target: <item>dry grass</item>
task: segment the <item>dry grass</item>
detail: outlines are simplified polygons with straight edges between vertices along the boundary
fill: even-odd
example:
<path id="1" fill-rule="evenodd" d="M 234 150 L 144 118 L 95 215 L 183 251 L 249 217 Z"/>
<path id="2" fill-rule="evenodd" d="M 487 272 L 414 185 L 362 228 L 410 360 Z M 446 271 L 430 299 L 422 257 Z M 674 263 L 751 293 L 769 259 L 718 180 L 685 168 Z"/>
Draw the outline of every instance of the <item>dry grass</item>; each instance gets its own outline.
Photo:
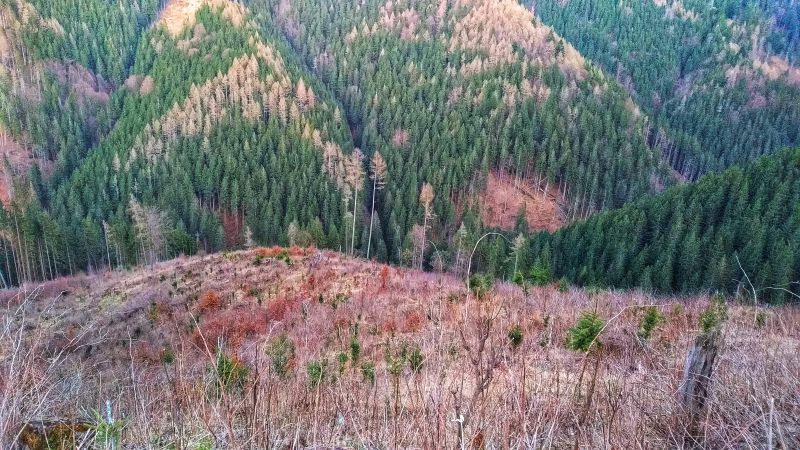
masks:
<path id="1" fill-rule="evenodd" d="M 409 448 L 489 448 L 660 448 L 684 446 L 683 414 L 676 395 L 687 350 L 698 333 L 697 320 L 708 299 L 656 299 L 641 294 L 535 288 L 526 293 L 514 285 L 499 283 L 487 297 L 478 300 L 452 277 L 378 265 L 311 249 L 277 248 L 177 260 L 132 272 L 57 281 L 28 298 L 6 294 L 4 339 L 0 340 L 0 380 L 35 379 L 41 383 L 0 382 L 0 399 L 39 408 L 0 409 L 0 430 L 9 443 L 24 423 L 43 418 L 81 419 L 89 408 L 102 409 L 108 398 L 115 416 L 123 418 L 122 442 L 130 448 L 195 448 L 201 441 L 222 448 L 378 447 Z M 725 345 L 717 362 L 710 403 L 702 424 L 699 448 L 759 448 L 769 441 L 786 449 L 800 446 L 800 361 L 798 357 L 800 311 L 792 306 L 767 311 L 762 325 L 752 307 L 733 306 L 724 329 Z M 567 330 L 586 309 L 612 320 L 601 336 L 602 347 L 592 402 L 586 402 L 590 376 L 578 381 L 586 356 L 563 348 Z M 648 343 L 636 338 L 641 305 L 656 304 L 667 319 Z M 214 368 L 220 350 L 250 371 L 234 386 Z M 25 354 L 38 366 L 12 373 L 14 356 Z M 506 333 L 517 324 L 525 336 L 520 347 L 512 350 Z M 281 342 L 291 342 L 293 349 L 284 360 L 276 356 Z M 358 360 L 353 362 L 352 340 L 358 341 Z M 424 357 L 420 366 L 410 354 Z"/>

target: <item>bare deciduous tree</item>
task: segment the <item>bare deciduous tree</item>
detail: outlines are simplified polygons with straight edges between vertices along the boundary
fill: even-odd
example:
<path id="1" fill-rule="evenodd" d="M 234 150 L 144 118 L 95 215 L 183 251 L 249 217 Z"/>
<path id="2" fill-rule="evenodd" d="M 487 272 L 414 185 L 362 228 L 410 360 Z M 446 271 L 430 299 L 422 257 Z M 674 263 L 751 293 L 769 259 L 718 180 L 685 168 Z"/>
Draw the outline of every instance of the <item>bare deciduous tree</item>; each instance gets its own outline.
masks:
<path id="1" fill-rule="evenodd" d="M 433 216 L 432 207 L 432 202 L 434 198 L 434 194 L 432 186 L 428 183 L 425 183 L 421 190 L 419 199 L 423 206 L 424 210 L 421 247 L 420 252 L 422 256 L 419 261 L 419 268 L 422 269 L 422 262 L 424 259 L 424 255 L 426 244 L 426 237 L 429 224 L 428 223 Z"/>
<path id="2" fill-rule="evenodd" d="M 369 233 L 366 258 L 369 259 L 371 246 L 371 242 L 374 220 L 376 191 L 384 188 L 385 184 L 385 180 L 387 173 L 387 167 L 386 163 L 379 152 L 375 152 L 371 160 L 370 165 L 371 174 L 370 177 L 373 181 L 372 198 Z"/>
<path id="3" fill-rule="evenodd" d="M 167 218 L 165 213 L 154 207 L 148 207 L 142 205 L 132 197 L 129 203 L 129 209 L 132 217 L 137 240 L 139 241 L 143 261 L 148 264 L 152 264 L 162 258 L 166 253 L 166 243 L 165 229 L 167 225 Z"/>
<path id="4" fill-rule="evenodd" d="M 350 255 L 354 253 L 355 232 L 356 227 L 358 199 L 358 192 L 362 187 L 364 180 L 363 157 L 363 153 L 357 147 L 347 159 L 347 165 L 346 169 L 347 177 L 347 181 L 353 190 L 353 221 L 351 235 Z"/>

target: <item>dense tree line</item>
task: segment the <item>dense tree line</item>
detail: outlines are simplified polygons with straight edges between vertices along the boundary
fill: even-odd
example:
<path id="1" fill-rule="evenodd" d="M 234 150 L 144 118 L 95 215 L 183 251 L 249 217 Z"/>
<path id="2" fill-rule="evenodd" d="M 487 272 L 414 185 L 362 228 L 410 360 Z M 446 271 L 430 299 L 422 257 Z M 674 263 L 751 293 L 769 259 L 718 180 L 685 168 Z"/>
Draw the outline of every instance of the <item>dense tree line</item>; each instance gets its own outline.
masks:
<path id="1" fill-rule="evenodd" d="M 702 1 L 624 2 L 601 0 L 537 0 L 534 4 L 539 16 L 563 35 L 587 57 L 597 62 L 610 74 L 614 74 L 653 119 L 648 141 L 659 148 L 675 170 L 691 181 L 710 171 L 716 171 L 800 143 L 800 72 L 780 77 L 796 60 L 798 40 L 798 5 L 773 0 L 765 1 L 735 0 L 711 2 Z"/>
<path id="2" fill-rule="evenodd" d="M 625 288 L 638 287 L 660 293 L 718 291 L 752 298 L 753 287 L 759 301 L 781 302 L 795 300 L 800 290 L 800 149 L 783 151 L 761 159 L 743 168 L 736 167 L 719 174 L 708 175 L 695 184 L 673 187 L 660 195 L 648 197 L 617 210 L 600 213 L 584 222 L 570 226 L 553 234 L 544 233 L 532 237 L 528 254 L 537 258 L 555 278 L 564 277 L 574 283 Z"/>
<path id="3" fill-rule="evenodd" d="M 136 0 L 118 1 L 96 0 L 28 0 L 21 2 L 2 0 L 14 9 L 33 6 L 34 10 L 19 13 L 28 16 L 38 15 L 42 19 L 26 27 L 25 40 L 29 49 L 41 60 L 52 58 L 75 61 L 119 86 L 126 77 L 128 70 L 134 63 L 135 54 L 142 31 L 154 21 L 160 5 L 161 0 Z"/>
<path id="4" fill-rule="evenodd" d="M 261 30 L 234 26 L 212 8 L 199 11 L 197 24 L 174 38 L 158 26 L 133 39 L 108 41 L 104 57 L 124 55 L 135 45 L 134 59 L 118 66 L 94 57 L 80 37 L 72 2 L 41 6 L 42 21 L 51 16 L 68 25 L 62 35 L 54 25 L 28 38 L 40 57 L 74 58 L 119 84 L 107 104 L 90 106 L 51 77 L 46 77 L 44 101 L 32 110 L 19 103 L 20 128 L 28 131 L 47 159 L 56 161 L 56 170 L 46 178 L 34 168 L 30 195 L 20 195 L 7 211 L 11 259 L 34 259 L 30 269 L 18 263 L 7 266 L 13 280 L 50 277 L 51 268 L 35 263 L 50 259 L 54 275 L 106 266 L 133 264 L 181 253 L 271 243 L 311 243 L 419 266 L 463 266 L 465 243 L 484 229 L 472 204 L 488 169 L 501 167 L 521 177 L 535 177 L 540 188 L 560 193 L 571 220 L 586 217 L 594 211 L 619 206 L 670 181 L 665 166 L 645 141 L 644 121 L 619 85 L 582 60 L 573 49 L 514 2 L 472 2 L 439 8 L 437 23 L 420 23 L 401 8 L 423 11 L 434 4 L 422 1 L 390 7 L 376 1 L 362 8 L 329 10 L 311 2 L 293 4 L 294 17 L 255 5 Z M 119 18 L 124 29 L 137 30 L 152 11 L 138 2 Z M 103 8 L 87 2 L 102 36 L 110 22 Z M 317 30 L 303 37 L 292 31 L 292 17 Z M 27 241 L 53 249 L 54 256 L 31 254 Z M 488 19 L 494 28 L 486 33 L 472 33 L 473 24 Z M 502 261 L 500 246 L 489 256 L 478 255 L 478 260 Z M 266 51 L 261 41 L 268 43 L 270 55 L 251 64 L 248 58 Z M 381 155 L 383 167 L 378 186 L 373 160 Z M 273 51 L 280 55 L 276 72 L 269 68 Z M 304 70 L 304 63 L 316 70 L 321 82 Z M 351 154 L 354 139 L 364 151 Z M 22 216 L 28 225 L 15 230 Z"/>

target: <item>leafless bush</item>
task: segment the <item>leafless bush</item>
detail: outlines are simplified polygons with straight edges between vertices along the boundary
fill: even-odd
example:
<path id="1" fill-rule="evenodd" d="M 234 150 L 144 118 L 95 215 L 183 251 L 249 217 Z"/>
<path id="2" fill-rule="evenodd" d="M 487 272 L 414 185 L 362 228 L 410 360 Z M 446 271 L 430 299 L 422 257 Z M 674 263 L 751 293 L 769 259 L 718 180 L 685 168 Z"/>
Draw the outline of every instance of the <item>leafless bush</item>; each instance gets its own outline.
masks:
<path id="1" fill-rule="evenodd" d="M 81 386 L 82 382 L 80 369 L 73 372 L 70 377 L 61 375 L 59 368 L 66 363 L 70 355 L 79 353 L 95 343 L 100 337 L 92 334 L 92 328 L 76 325 L 66 330 L 53 330 L 50 325 L 59 322 L 59 318 L 51 306 L 60 300 L 61 294 L 43 301 L 35 311 L 30 311 L 43 289 L 39 287 L 29 291 L 19 290 L 14 297 L 8 299 L 0 317 L 0 448 L 12 448 L 30 422 L 62 413 L 66 404 L 82 397 Z M 67 406 L 75 412 L 68 418 L 76 419 L 80 411 Z"/>

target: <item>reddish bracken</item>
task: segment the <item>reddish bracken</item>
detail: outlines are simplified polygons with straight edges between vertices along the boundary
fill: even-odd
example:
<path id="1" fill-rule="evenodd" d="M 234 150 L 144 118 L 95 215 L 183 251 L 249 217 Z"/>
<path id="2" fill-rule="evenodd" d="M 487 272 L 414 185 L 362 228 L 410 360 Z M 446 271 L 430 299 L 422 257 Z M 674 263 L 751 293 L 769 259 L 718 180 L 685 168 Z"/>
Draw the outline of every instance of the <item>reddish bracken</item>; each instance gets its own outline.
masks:
<path id="1" fill-rule="evenodd" d="M 304 290 L 309 291 L 313 290 L 315 288 L 316 282 L 316 277 L 312 274 L 305 279 L 304 288 Z"/>
<path id="2" fill-rule="evenodd" d="M 421 330 L 424 324 L 424 317 L 419 313 L 415 311 L 410 312 L 406 314 L 405 313 L 401 330 L 404 333 L 413 333 Z"/>
<path id="3" fill-rule="evenodd" d="M 72 292 L 58 297 L 63 280 L 50 287 L 51 297 L 29 301 L 19 323 L 40 324 L 25 331 L 32 337 L 41 332 L 47 341 L 31 352 L 46 355 L 67 354 L 44 377 L 37 361 L 13 388 L 20 389 L 46 378 L 57 394 L 36 402 L 53 405 L 52 411 L 72 411 L 76 400 L 89 405 L 102 405 L 113 388 L 127 413 L 124 440 L 132 449 L 149 445 L 137 430 L 153 429 L 169 437 L 176 424 L 171 417 L 176 404 L 185 429 L 198 429 L 193 439 L 217 433 L 250 439 L 229 447 L 270 448 L 276 442 L 305 441 L 309 447 L 337 441 L 345 433 L 361 434 L 360 447 L 434 448 L 491 447 L 623 448 L 640 441 L 654 448 L 671 448 L 684 428 L 677 392 L 687 352 L 699 333 L 698 318 L 710 299 L 660 298 L 638 292 L 562 290 L 549 286 L 527 288 L 498 281 L 485 299 L 469 295 L 462 279 L 448 275 L 389 268 L 326 251 L 284 261 L 281 247 L 206 256 L 160 263 L 138 272 L 117 272 L 85 277 L 86 282 L 67 283 Z M 772 407 L 774 438 L 778 442 L 777 424 L 781 425 L 789 449 L 797 447 L 793 422 L 800 361 L 796 355 L 800 309 L 791 307 L 767 309 L 732 303 L 725 326 L 727 344 L 714 369 L 713 398 L 706 417 L 704 448 L 736 448 L 766 441 Z M 250 369 L 246 394 L 217 395 L 204 387 L 220 344 Z M 597 359 L 565 348 L 568 331 L 586 310 L 596 312 L 606 322 Z M 641 308 L 655 305 L 666 318 L 647 343 L 637 337 Z M 387 357 L 387 343 L 408 351 L 398 379 Z M 82 374 L 80 397 L 58 391 L 76 373 Z M 221 303 L 198 315 L 201 296 L 213 292 Z M 509 344 L 509 332 L 519 324 L 522 339 L 516 347 Z M 0 350 L 15 342 L 0 326 Z M 463 430 L 445 418 L 467 416 Z M 586 401 L 596 370 L 597 384 L 591 404 Z M 253 263 L 260 251 L 280 256 Z M 313 390 L 312 373 L 323 374 L 322 383 Z M 340 416 L 351 431 L 331 426 Z M 577 422 L 576 412 L 588 415 L 584 423 Z M 159 307 L 171 305 L 171 318 Z"/>
<path id="4" fill-rule="evenodd" d="M 199 302 L 198 309 L 200 313 L 205 313 L 217 310 L 221 307 L 222 303 L 221 299 L 218 293 L 211 291 L 206 291 L 200 296 Z"/>
<path id="5" fill-rule="evenodd" d="M 307 255 L 310 248 L 305 248 L 297 246 L 292 246 L 287 250 L 289 255 L 293 257 L 302 257 Z"/>
<path id="6" fill-rule="evenodd" d="M 388 266 L 383 266 L 380 271 L 381 290 L 383 290 L 387 289 L 390 274 L 390 270 Z"/>
<path id="7" fill-rule="evenodd" d="M 382 322 L 381 327 L 382 332 L 388 334 L 393 335 L 398 331 L 398 326 L 396 320 L 392 317 L 387 319 Z"/>
<path id="8" fill-rule="evenodd" d="M 281 296 L 268 301 L 266 307 L 266 316 L 268 321 L 279 321 L 284 320 L 288 313 L 292 312 L 297 304 L 297 300 L 293 297 Z"/>
<path id="9" fill-rule="evenodd" d="M 215 351 L 219 343 L 224 343 L 227 348 L 237 349 L 247 340 L 266 333 L 267 327 L 267 312 L 262 308 L 252 309 L 239 308 L 220 312 L 204 319 L 194 333 L 193 338 L 194 343 L 201 349 L 207 348 L 211 351 Z"/>
<path id="10" fill-rule="evenodd" d="M 279 246 L 273 246 L 271 247 L 262 247 L 255 250 L 256 255 L 261 257 L 268 258 L 273 258 L 279 256 L 284 250 L 284 248 Z"/>

